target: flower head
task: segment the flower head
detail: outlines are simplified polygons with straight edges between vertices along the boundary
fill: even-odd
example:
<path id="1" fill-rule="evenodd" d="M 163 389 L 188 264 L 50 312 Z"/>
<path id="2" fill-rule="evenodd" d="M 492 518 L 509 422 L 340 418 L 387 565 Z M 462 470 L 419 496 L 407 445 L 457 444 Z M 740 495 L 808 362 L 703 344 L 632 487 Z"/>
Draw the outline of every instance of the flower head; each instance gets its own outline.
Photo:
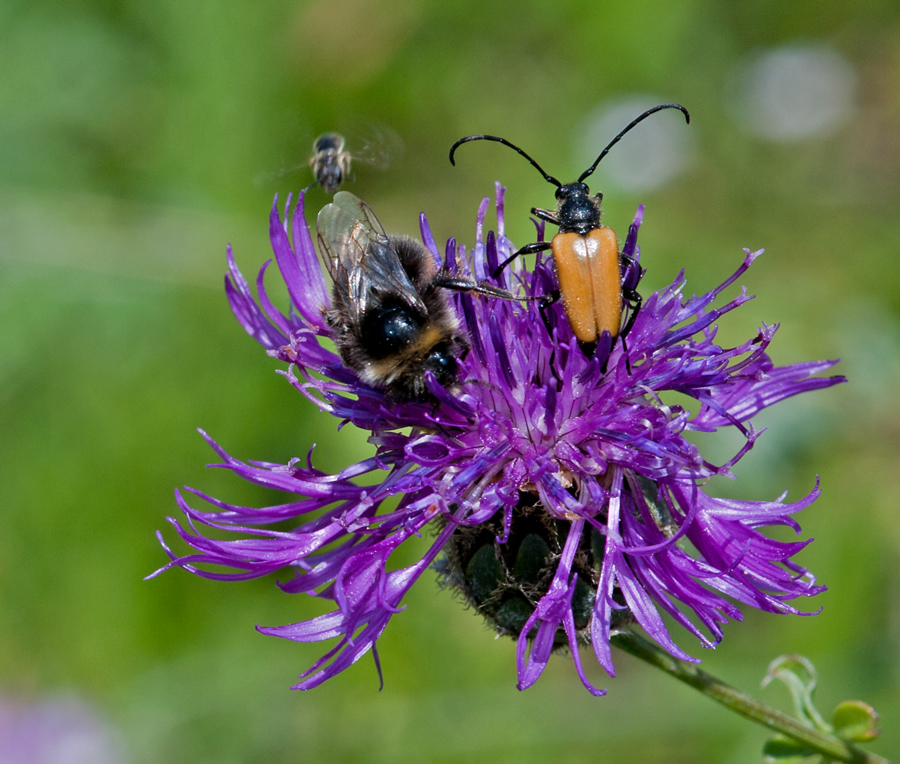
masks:
<path id="1" fill-rule="evenodd" d="M 472 349 L 460 363 L 458 384 L 447 390 L 428 372 L 429 400 L 398 401 L 363 383 L 328 346 L 328 291 L 304 216 L 302 195 L 293 210 L 293 247 L 275 206 L 269 219 L 272 248 L 293 305 L 286 315 L 271 304 L 263 284 L 264 266 L 257 280 L 258 302 L 228 252 L 227 297 L 242 327 L 274 356 L 291 364 L 284 374 L 293 386 L 322 409 L 371 433 L 374 456 L 332 475 L 295 460 L 286 465 L 238 461 L 207 437 L 226 467 L 245 479 L 293 495 L 287 503 L 260 509 L 231 505 L 187 488 L 209 506 L 198 510 L 176 493 L 188 527 L 169 519 L 195 552 L 170 562 L 212 580 L 243 580 L 287 569 L 294 575 L 279 587 L 334 601 L 332 612 L 291 625 L 259 629 L 264 633 L 303 642 L 337 640 L 336 645 L 302 675 L 297 688 L 310 689 L 351 665 L 373 647 L 410 586 L 431 566 L 499 631 L 517 639 L 518 688 L 533 685 L 554 649 L 569 645 L 580 679 L 595 694 L 581 667 L 579 647 L 590 645 L 599 663 L 613 675 L 610 635 L 636 624 L 674 656 L 694 661 L 674 643 L 660 614 L 664 612 L 710 647 L 722 638 L 721 624 L 741 616 L 735 602 L 775 613 L 800 613 L 789 601 L 823 591 L 811 574 L 790 559 L 809 542 L 778 543 L 759 530 L 777 524 L 800 530 L 792 515 L 817 499 L 819 485 L 797 503 L 738 501 L 711 497 L 701 489 L 712 475 L 726 475 L 760 436 L 751 419 L 766 407 L 798 393 L 831 386 L 843 378 L 813 377 L 834 365 L 833 360 L 776 367 L 765 352 L 778 327 L 764 325 L 755 337 L 732 349 L 715 344 L 716 321 L 750 299 L 745 292 L 719 306 L 721 293 L 743 274 L 759 253 L 747 253 L 734 274 L 710 293 L 685 299 L 683 277 L 646 299 L 625 342 L 602 342 L 590 357 L 578 345 L 559 302 L 542 310 L 538 302 L 498 300 L 468 293 L 453 294 L 452 301 Z M 483 233 L 489 199 L 480 205 L 473 250 L 448 242 L 443 259 L 446 269 L 482 281 L 515 249 L 504 233 L 503 189 L 497 185 L 497 232 Z M 532 271 L 515 261 L 499 278 L 498 286 L 534 296 L 552 292 L 556 284 L 551 258 L 539 258 Z M 709 432 L 734 427 L 744 436 L 744 445 L 725 465 L 710 464 L 687 436 L 691 432 Z M 391 568 L 390 556 L 403 542 L 431 527 L 434 539 L 422 559 L 407 568 Z M 637 235 L 643 212 L 640 208 L 626 238 L 624 286 L 636 287 L 642 275 Z M 423 242 L 436 260 L 442 260 L 423 214 L 420 219 Z M 222 541 L 202 535 L 201 525 L 233 532 L 236 538 Z M 379 484 L 358 484 L 368 472 L 383 475 Z M 292 531 L 264 527 L 288 521 L 296 524 Z"/>

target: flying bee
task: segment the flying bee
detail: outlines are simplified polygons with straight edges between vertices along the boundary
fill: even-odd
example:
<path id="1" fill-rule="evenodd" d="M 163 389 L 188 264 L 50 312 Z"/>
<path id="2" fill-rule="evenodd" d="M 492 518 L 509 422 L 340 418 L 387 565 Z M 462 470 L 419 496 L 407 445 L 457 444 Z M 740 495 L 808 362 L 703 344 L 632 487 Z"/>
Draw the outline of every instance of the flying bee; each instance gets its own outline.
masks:
<path id="1" fill-rule="evenodd" d="M 559 290 L 546 296 L 542 304 L 542 313 L 548 332 L 553 335 L 543 309 L 561 297 L 565 311 L 573 332 L 588 355 L 594 352 L 600 339 L 607 334 L 613 343 L 618 336 L 625 338 L 633 325 L 643 299 L 634 289 L 622 288 L 622 264 L 615 232 L 600 223 L 602 192 L 593 195 L 585 182 L 608 152 L 625 134 L 650 115 L 665 109 L 678 109 L 690 121 L 689 111 L 678 103 L 665 103 L 647 110 L 632 121 L 607 145 L 589 168 L 584 171 L 575 182 L 564 184 L 549 174 L 525 151 L 501 137 L 489 135 L 471 135 L 456 141 L 450 149 L 450 164 L 455 164 L 454 154 L 463 143 L 479 140 L 498 142 L 512 149 L 527 159 L 556 190 L 556 210 L 533 207 L 530 211 L 538 218 L 557 226 L 559 230 L 550 242 L 544 241 L 526 245 L 513 254 L 494 271 L 494 278 L 514 259 L 521 255 L 552 249 Z M 633 305 L 625 327 L 621 326 L 625 299 Z"/>
<path id="2" fill-rule="evenodd" d="M 255 185 L 263 187 L 287 175 L 291 175 L 309 167 L 314 179 L 308 187 L 321 186 L 328 194 L 334 194 L 346 181 L 355 179 L 354 169 L 361 164 L 383 171 L 403 153 L 403 141 L 393 129 L 383 124 L 366 124 L 358 127 L 350 127 L 348 140 L 343 133 L 332 131 L 321 134 L 312 143 L 312 151 L 300 162 L 284 161 L 279 169 L 256 176 L 254 180 Z"/>
<path id="3" fill-rule="evenodd" d="M 352 157 L 350 153 L 345 150 L 346 141 L 341 134 L 334 132 L 329 132 L 321 135 L 315 139 L 312 149 L 313 153 L 309 160 L 309 164 L 316 181 L 326 193 L 332 194 L 338 191 L 343 181 L 349 176 Z"/>
<path id="4" fill-rule="evenodd" d="M 418 241 L 408 236 L 388 235 L 370 207 L 350 192 L 341 191 L 317 215 L 317 236 L 325 265 L 333 280 L 332 307 L 324 313 L 344 365 L 356 371 L 363 383 L 383 390 L 392 401 L 428 400 L 431 395 L 426 385 L 426 372 L 431 372 L 439 385 L 452 389 L 457 380 L 460 362 L 466 355 L 470 346 L 445 290 L 467 291 L 504 299 L 518 299 L 510 293 L 486 282 L 476 282 L 438 269 L 430 252 Z"/>

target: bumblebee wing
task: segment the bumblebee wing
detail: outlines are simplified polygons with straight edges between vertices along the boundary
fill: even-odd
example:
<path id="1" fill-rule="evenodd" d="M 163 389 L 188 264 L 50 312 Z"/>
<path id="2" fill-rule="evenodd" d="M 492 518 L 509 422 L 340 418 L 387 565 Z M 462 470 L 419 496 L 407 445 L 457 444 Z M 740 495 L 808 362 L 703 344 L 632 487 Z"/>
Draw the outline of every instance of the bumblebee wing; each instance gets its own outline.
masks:
<path id="1" fill-rule="evenodd" d="M 354 321 L 364 314 L 374 297 L 387 294 L 401 299 L 425 315 L 427 309 L 403 267 L 394 247 L 374 213 L 368 205 L 350 192 L 343 191 L 335 194 L 333 202 L 322 209 L 317 218 L 317 236 L 326 266 L 334 281 L 338 299 L 342 300 Z"/>

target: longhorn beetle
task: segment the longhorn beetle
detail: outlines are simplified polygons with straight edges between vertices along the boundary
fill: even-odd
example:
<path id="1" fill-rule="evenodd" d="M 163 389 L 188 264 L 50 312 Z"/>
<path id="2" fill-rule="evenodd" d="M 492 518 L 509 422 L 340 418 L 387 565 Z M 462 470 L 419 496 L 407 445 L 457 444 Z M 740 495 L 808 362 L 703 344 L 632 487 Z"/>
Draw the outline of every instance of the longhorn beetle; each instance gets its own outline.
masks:
<path id="1" fill-rule="evenodd" d="M 556 210 L 532 208 L 533 215 L 558 227 L 558 232 L 551 241 L 536 242 L 523 247 L 506 259 L 493 273 L 494 279 L 517 256 L 552 249 L 559 289 L 547 295 L 541 306 L 545 308 L 561 297 L 567 317 L 574 333 L 588 355 L 592 354 L 603 334 L 608 333 L 612 342 L 620 335 L 623 298 L 634 305 L 627 322 L 621 333 L 623 340 L 633 325 L 643 299 L 633 288 L 623 290 L 619 249 L 615 231 L 600 224 L 602 193 L 591 196 L 589 188 L 585 182 L 613 146 L 636 125 L 655 112 L 669 108 L 681 111 L 689 124 L 691 116 L 685 107 L 676 103 L 665 103 L 647 110 L 631 122 L 607 145 L 589 168 L 574 183 L 564 184 L 549 174 L 527 153 L 504 138 L 490 135 L 471 135 L 456 141 L 450 149 L 450 162 L 455 166 L 454 154 L 461 144 L 478 140 L 495 141 L 511 148 L 528 160 L 548 182 L 556 186 Z M 545 316 L 544 321 L 549 330 L 549 324 Z"/>

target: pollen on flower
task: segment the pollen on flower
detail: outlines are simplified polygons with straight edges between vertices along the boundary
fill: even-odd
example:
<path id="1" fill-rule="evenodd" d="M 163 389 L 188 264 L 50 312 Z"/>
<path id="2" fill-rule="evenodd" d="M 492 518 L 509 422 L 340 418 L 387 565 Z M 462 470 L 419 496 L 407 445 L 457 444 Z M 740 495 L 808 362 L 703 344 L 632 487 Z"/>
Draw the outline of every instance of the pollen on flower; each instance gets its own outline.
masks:
<path id="1" fill-rule="evenodd" d="M 818 484 L 798 502 L 716 499 L 702 490 L 710 476 L 729 473 L 759 437 L 751 421 L 762 410 L 790 396 L 838 384 L 843 377 L 822 377 L 834 360 L 775 366 L 765 352 L 778 327 L 766 326 L 736 348 L 715 344 L 715 322 L 750 299 L 743 290 L 726 302 L 722 296 L 760 254 L 747 251 L 730 278 L 709 293 L 685 299 L 683 277 L 645 299 L 626 339 L 584 354 L 558 302 L 542 311 L 536 301 L 499 300 L 463 291 L 449 299 L 470 351 L 459 359 L 457 383 L 448 389 L 426 372 L 429 400 L 398 401 L 366 383 L 330 349 L 329 294 L 306 221 L 302 197 L 284 216 L 292 216 L 293 245 L 275 207 L 270 218 L 271 245 L 293 305 L 286 313 L 275 308 L 259 273 L 256 298 L 228 252 L 227 298 L 241 326 L 271 354 L 289 364 L 287 381 L 322 409 L 371 433 L 374 455 L 333 475 L 295 461 L 287 466 L 237 460 L 204 434 L 224 466 L 246 480 L 287 492 L 288 502 L 262 509 L 231 505 L 189 488 L 176 494 L 187 525 L 169 519 L 193 552 L 180 556 L 164 545 L 173 565 L 216 580 L 243 580 L 289 570 L 293 577 L 279 584 L 286 593 L 314 595 L 335 603 L 330 613 L 291 625 L 260 628 L 263 633 L 303 642 L 336 641 L 329 651 L 301 675 L 297 688 L 308 690 L 347 668 L 373 647 L 410 587 L 430 567 L 499 633 L 516 639 L 519 689 L 536 682 L 553 651 L 568 646 L 584 686 L 599 695 L 582 670 L 580 648 L 588 647 L 612 676 L 611 634 L 638 627 L 674 656 L 693 661 L 674 641 L 662 617 L 663 612 L 709 647 L 721 640 L 723 622 L 740 617 L 739 604 L 775 613 L 802 613 L 790 602 L 824 590 L 793 558 L 808 541 L 776 542 L 762 533 L 767 526 L 786 525 L 800 532 L 793 515 L 818 498 Z M 487 198 L 478 210 L 475 245 L 470 251 L 450 240 L 442 259 L 423 215 L 421 240 L 450 273 L 482 281 L 516 249 L 504 235 L 503 189 L 497 185 L 497 231 L 484 234 Z M 517 260 L 497 278 L 496 287 L 537 297 L 557 288 L 552 260 L 540 256 L 531 271 Z M 725 464 L 712 465 L 686 437 L 692 431 L 711 432 L 737 428 L 745 443 Z M 630 263 L 622 278 L 633 289 L 642 275 L 637 237 L 644 209 L 640 207 L 623 246 Z M 413 566 L 391 567 L 394 549 L 432 528 L 430 548 Z M 696 400 L 696 411 L 661 401 L 671 390 Z M 202 526 L 233 531 L 234 539 L 207 538 Z M 358 482 L 374 473 L 382 477 L 374 486 Z"/>

